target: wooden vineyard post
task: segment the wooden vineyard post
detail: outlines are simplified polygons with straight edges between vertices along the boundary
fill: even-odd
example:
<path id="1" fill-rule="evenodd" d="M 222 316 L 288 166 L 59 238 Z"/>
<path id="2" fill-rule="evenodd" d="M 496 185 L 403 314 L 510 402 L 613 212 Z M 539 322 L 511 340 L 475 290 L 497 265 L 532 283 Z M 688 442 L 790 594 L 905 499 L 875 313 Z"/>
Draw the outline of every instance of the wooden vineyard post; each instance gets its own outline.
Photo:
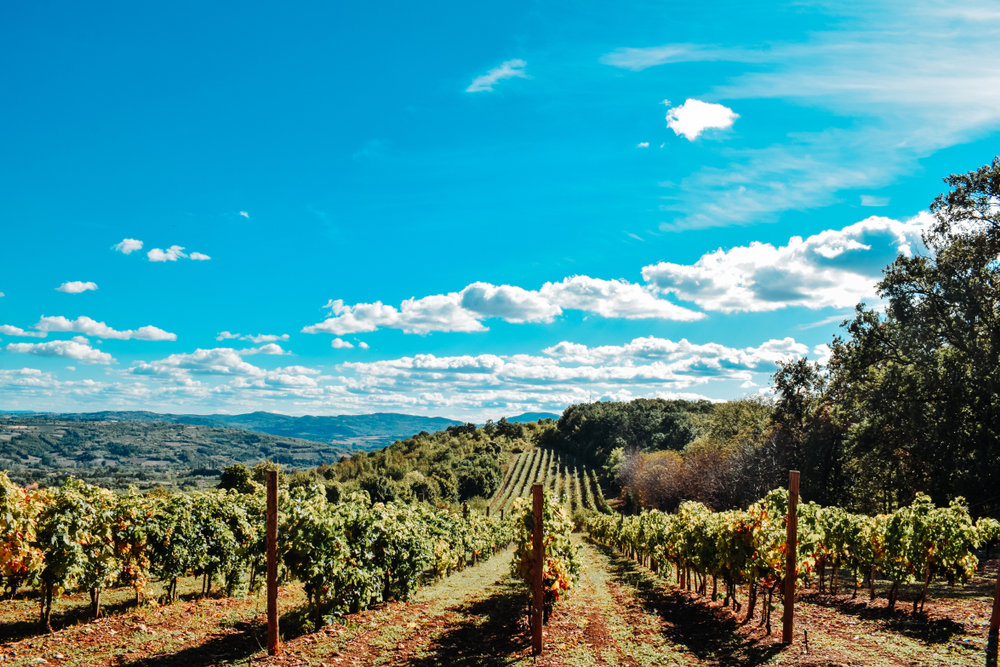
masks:
<path id="1" fill-rule="evenodd" d="M 784 606 L 782 644 L 790 645 L 793 641 L 794 602 L 796 575 L 797 537 L 797 520 L 796 509 L 799 491 L 799 471 L 791 470 L 789 476 L 788 511 L 786 533 L 786 558 L 784 596 Z"/>
<path id="2" fill-rule="evenodd" d="M 543 585 L 544 551 L 543 544 L 543 519 L 544 511 L 543 488 L 542 484 L 533 484 L 533 561 L 534 567 L 532 621 L 532 655 L 540 655 L 542 651 L 543 637 L 542 625 L 544 600 Z"/>
<path id="3" fill-rule="evenodd" d="M 277 497 L 278 493 L 277 470 L 266 470 L 266 479 L 267 507 L 266 511 L 267 571 L 267 616 L 268 620 L 267 643 L 267 651 L 269 656 L 274 656 L 280 653 L 278 633 L 277 578 Z"/>
<path id="4" fill-rule="evenodd" d="M 987 667 L 997 667 L 998 663 L 998 635 L 1000 635 L 1000 571 L 998 571 L 997 581 L 994 593 L 994 598 L 987 643 L 987 648 L 986 663 Z"/>

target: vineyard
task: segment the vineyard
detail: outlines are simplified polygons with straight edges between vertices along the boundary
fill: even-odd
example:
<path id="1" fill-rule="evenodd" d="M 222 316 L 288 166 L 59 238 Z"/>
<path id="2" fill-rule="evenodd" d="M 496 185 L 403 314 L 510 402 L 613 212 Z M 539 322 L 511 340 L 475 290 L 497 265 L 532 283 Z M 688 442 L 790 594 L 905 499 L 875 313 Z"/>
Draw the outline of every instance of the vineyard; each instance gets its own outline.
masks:
<path id="1" fill-rule="evenodd" d="M 572 458 L 553 449 L 536 448 L 516 454 L 512 459 L 500 488 L 489 504 L 491 512 L 508 511 L 514 506 L 516 499 L 529 496 L 533 484 L 542 484 L 546 493 L 562 499 L 570 515 L 582 511 L 610 513 L 610 508 L 606 501 L 596 473 L 585 466 L 570 462 Z"/>
<path id="2" fill-rule="evenodd" d="M 272 659 L 273 664 L 352 664 L 471 664 L 493 664 L 487 656 L 506 654 L 509 664 L 528 664 L 527 591 L 536 567 L 531 550 L 532 516 L 528 497 L 532 482 L 544 485 L 544 560 L 541 564 L 546 598 L 546 652 L 539 664 L 572 664 L 594 660 L 610 664 L 812 664 L 810 650 L 846 659 L 826 664 L 978 664 L 993 579 L 979 568 L 975 548 L 997 538 L 1000 524 L 988 518 L 973 522 L 961 499 L 939 508 L 925 496 L 889 515 L 867 516 L 809 503 L 798 504 L 797 576 L 805 602 L 796 608 L 807 639 L 781 651 L 770 629 L 784 571 L 786 491 L 776 490 L 745 510 L 713 512 L 699 503 L 685 502 L 675 514 L 648 511 L 632 516 L 609 513 L 594 472 L 561 458 L 557 451 L 538 448 L 513 456 L 488 518 L 474 511 L 451 511 L 420 503 L 373 503 L 361 492 L 331 503 L 320 486 L 280 491 L 279 547 L 286 654 Z M 132 651 L 133 664 L 216 664 L 224 660 L 261 659 L 264 496 L 256 484 L 250 493 L 212 490 L 185 495 L 118 494 L 71 479 L 54 489 L 21 488 L 0 474 L 0 560 L 8 601 L 0 603 L 0 659 L 26 664 L 87 647 L 74 664 L 117 664 L 116 654 Z M 200 656 L 211 636 L 226 637 L 221 659 Z M 571 533 L 577 510 L 588 516 L 589 537 Z M 912 609 L 897 609 L 900 598 L 912 603 Z M 165 651 L 151 663 L 146 656 Z"/>

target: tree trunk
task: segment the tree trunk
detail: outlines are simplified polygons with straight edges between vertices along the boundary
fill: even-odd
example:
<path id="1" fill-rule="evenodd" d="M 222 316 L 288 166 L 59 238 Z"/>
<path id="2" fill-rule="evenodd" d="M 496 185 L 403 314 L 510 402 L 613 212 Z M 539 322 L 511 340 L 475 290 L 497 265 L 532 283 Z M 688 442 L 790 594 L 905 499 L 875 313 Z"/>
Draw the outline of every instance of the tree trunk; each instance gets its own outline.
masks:
<path id="1" fill-rule="evenodd" d="M 712 580 L 713 584 L 712 591 L 712 600 L 713 602 L 717 601 L 717 575 L 713 575 L 713 579 Z"/>

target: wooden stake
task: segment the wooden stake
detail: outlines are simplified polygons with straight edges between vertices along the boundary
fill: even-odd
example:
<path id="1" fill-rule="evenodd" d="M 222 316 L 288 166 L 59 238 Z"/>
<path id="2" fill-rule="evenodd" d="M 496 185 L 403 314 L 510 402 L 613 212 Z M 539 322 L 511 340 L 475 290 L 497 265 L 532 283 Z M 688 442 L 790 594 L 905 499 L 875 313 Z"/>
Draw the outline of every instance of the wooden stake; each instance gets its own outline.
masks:
<path id="1" fill-rule="evenodd" d="M 994 598 L 989 630 L 988 634 L 986 662 L 987 667 L 997 667 L 998 663 L 998 635 L 1000 635 L 1000 573 L 999 571 L 994 593 Z"/>
<path id="2" fill-rule="evenodd" d="M 266 470 L 266 477 L 267 507 L 266 514 L 267 568 L 267 607 L 268 625 L 267 648 L 269 657 L 280 654 L 278 630 L 277 581 L 277 497 L 278 493 L 277 470 Z"/>
<path id="3" fill-rule="evenodd" d="M 796 509 L 799 491 L 799 471 L 789 471 L 788 514 L 786 532 L 786 573 L 784 591 L 784 607 L 782 643 L 788 645 L 793 642 L 794 600 L 796 577 L 797 536 L 797 520 Z"/>
<path id="4" fill-rule="evenodd" d="M 544 553 L 543 542 L 543 510 L 544 504 L 542 484 L 533 484 L 533 558 L 534 568 L 532 622 L 533 629 L 532 644 L 532 653 L 537 656 L 541 654 L 543 642 L 543 632 L 542 628 L 544 599 L 543 584 Z"/>

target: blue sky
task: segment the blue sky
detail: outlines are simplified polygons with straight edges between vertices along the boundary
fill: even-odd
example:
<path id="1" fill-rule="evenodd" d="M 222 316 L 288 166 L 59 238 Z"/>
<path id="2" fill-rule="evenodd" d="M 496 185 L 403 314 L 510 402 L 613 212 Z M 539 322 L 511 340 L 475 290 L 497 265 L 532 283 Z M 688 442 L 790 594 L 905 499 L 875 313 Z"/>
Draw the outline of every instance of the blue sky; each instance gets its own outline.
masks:
<path id="1" fill-rule="evenodd" d="M 1000 153 L 1000 3 L 795 3 L 786 5 L 576 2 L 477 3 L 160 3 L 7 3 L 0 11 L 0 239 L 0 409 L 74 410 L 131 409 L 209 413 L 264 409 L 297 415 L 394 411 L 481 420 L 595 399 L 650 396 L 728 399 L 766 388 L 777 361 L 803 355 L 820 361 L 839 323 L 860 299 L 872 303 L 879 271 L 899 252 L 921 252 L 920 232 L 944 175 L 976 169 Z"/>

